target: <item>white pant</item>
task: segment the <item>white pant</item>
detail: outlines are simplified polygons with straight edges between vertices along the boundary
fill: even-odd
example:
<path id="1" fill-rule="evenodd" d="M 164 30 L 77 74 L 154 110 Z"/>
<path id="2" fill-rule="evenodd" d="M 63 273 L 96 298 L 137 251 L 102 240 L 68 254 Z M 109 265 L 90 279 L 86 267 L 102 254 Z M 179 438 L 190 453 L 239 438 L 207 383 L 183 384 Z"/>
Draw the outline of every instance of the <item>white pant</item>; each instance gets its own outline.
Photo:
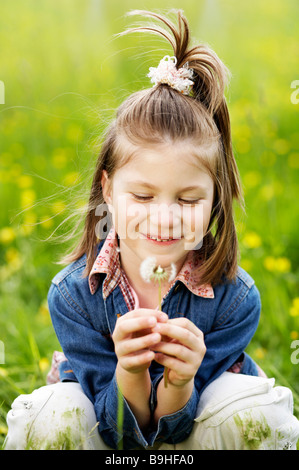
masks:
<path id="1" fill-rule="evenodd" d="M 293 415 L 293 400 L 291 392 L 288 388 L 279 386 L 274 387 L 274 379 L 263 378 L 225 372 L 205 389 L 201 397 L 192 433 L 185 441 L 174 445 L 164 443 L 153 448 L 163 450 L 279 450 L 296 450 L 296 443 L 299 437 L 299 421 Z M 110 450 L 98 433 L 97 422 L 93 406 L 82 390 L 78 383 L 65 382 L 44 386 L 28 395 L 21 395 L 13 402 L 12 407 L 7 416 L 8 432 L 5 444 L 5 450 L 39 449 L 61 449 Z"/>

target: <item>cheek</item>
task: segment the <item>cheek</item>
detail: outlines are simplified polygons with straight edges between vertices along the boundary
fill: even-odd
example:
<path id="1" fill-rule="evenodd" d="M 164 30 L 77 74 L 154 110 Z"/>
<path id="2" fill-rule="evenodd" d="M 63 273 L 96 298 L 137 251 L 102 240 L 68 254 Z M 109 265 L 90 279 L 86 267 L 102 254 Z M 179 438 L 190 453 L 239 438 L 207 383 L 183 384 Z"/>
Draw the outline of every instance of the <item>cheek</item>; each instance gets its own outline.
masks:
<path id="1" fill-rule="evenodd" d="M 136 234 L 139 230 L 139 226 L 147 219 L 147 210 L 145 206 L 131 201 L 131 200 L 124 196 L 119 197 L 113 207 L 114 217 L 113 216 L 114 225 L 118 234 L 124 238 L 136 239 Z"/>
<path id="2" fill-rule="evenodd" d="M 202 203 L 198 205 L 193 207 L 185 207 L 184 206 L 182 215 L 183 217 L 183 222 L 184 226 L 192 232 L 196 232 L 202 228 L 204 224 L 205 213 L 205 209 Z"/>
<path id="3" fill-rule="evenodd" d="M 190 243 L 195 242 L 196 244 L 200 242 L 203 238 L 206 232 L 209 223 L 211 211 L 210 204 L 203 203 L 188 210 L 184 211 L 184 225 L 185 237 Z"/>
<path id="4" fill-rule="evenodd" d="M 126 199 L 123 195 L 115 194 L 114 192 L 114 195 L 110 209 L 112 216 L 113 224 L 118 234 L 124 234 L 126 230 L 126 208 L 127 206 Z"/>
<path id="5" fill-rule="evenodd" d="M 208 204 L 204 205 L 203 212 L 203 230 L 204 234 L 206 233 L 210 220 L 212 208 L 212 203 L 206 203 Z"/>

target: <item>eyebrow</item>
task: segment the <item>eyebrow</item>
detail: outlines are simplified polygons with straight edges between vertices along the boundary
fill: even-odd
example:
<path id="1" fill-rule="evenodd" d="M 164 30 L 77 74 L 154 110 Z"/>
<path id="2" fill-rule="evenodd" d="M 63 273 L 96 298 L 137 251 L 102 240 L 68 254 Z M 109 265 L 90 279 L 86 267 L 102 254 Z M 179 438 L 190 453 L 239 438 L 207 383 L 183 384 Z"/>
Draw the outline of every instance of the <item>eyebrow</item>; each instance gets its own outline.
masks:
<path id="1" fill-rule="evenodd" d="M 157 186 L 153 185 L 150 183 L 140 180 L 134 180 L 132 181 L 128 181 L 128 184 L 133 184 L 137 186 L 142 186 L 151 189 L 155 190 L 159 189 Z M 206 187 L 202 185 L 194 185 L 190 186 L 179 189 L 178 193 L 186 192 L 194 190 L 202 190 L 206 192 L 207 192 L 207 187 Z"/>

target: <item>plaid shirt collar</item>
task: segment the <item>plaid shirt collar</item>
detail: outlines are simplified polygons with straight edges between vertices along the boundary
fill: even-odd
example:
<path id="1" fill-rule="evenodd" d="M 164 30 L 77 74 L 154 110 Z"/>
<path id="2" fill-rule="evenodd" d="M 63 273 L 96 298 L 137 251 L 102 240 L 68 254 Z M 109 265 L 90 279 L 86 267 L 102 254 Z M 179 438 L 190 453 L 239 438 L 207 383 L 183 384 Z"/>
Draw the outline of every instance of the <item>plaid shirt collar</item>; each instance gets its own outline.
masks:
<path id="1" fill-rule="evenodd" d="M 96 259 L 89 275 L 89 286 L 92 296 L 99 287 L 99 274 L 104 273 L 106 276 L 103 285 L 103 296 L 105 300 L 118 284 L 129 308 L 134 309 L 138 300 L 136 294 L 130 285 L 124 271 L 120 264 L 118 242 L 117 235 L 113 227 L 109 233 Z M 172 286 L 178 280 L 184 283 L 187 288 L 194 294 L 206 298 L 214 298 L 214 292 L 211 284 L 202 285 L 198 282 L 198 278 L 191 272 L 199 265 L 200 261 L 197 255 L 196 251 L 190 251 L 180 271 L 176 277 L 172 282 Z"/>

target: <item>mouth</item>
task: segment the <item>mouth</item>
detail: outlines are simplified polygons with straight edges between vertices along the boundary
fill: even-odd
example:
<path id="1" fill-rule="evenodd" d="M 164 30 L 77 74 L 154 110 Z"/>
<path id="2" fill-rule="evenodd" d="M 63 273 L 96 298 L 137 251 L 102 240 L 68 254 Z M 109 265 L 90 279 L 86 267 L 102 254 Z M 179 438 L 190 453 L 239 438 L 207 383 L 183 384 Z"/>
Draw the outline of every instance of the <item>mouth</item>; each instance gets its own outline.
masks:
<path id="1" fill-rule="evenodd" d="M 176 243 L 181 240 L 181 238 L 167 237 L 162 236 L 145 235 L 143 234 L 144 237 L 149 241 L 153 243 L 163 245 L 167 245 Z"/>

